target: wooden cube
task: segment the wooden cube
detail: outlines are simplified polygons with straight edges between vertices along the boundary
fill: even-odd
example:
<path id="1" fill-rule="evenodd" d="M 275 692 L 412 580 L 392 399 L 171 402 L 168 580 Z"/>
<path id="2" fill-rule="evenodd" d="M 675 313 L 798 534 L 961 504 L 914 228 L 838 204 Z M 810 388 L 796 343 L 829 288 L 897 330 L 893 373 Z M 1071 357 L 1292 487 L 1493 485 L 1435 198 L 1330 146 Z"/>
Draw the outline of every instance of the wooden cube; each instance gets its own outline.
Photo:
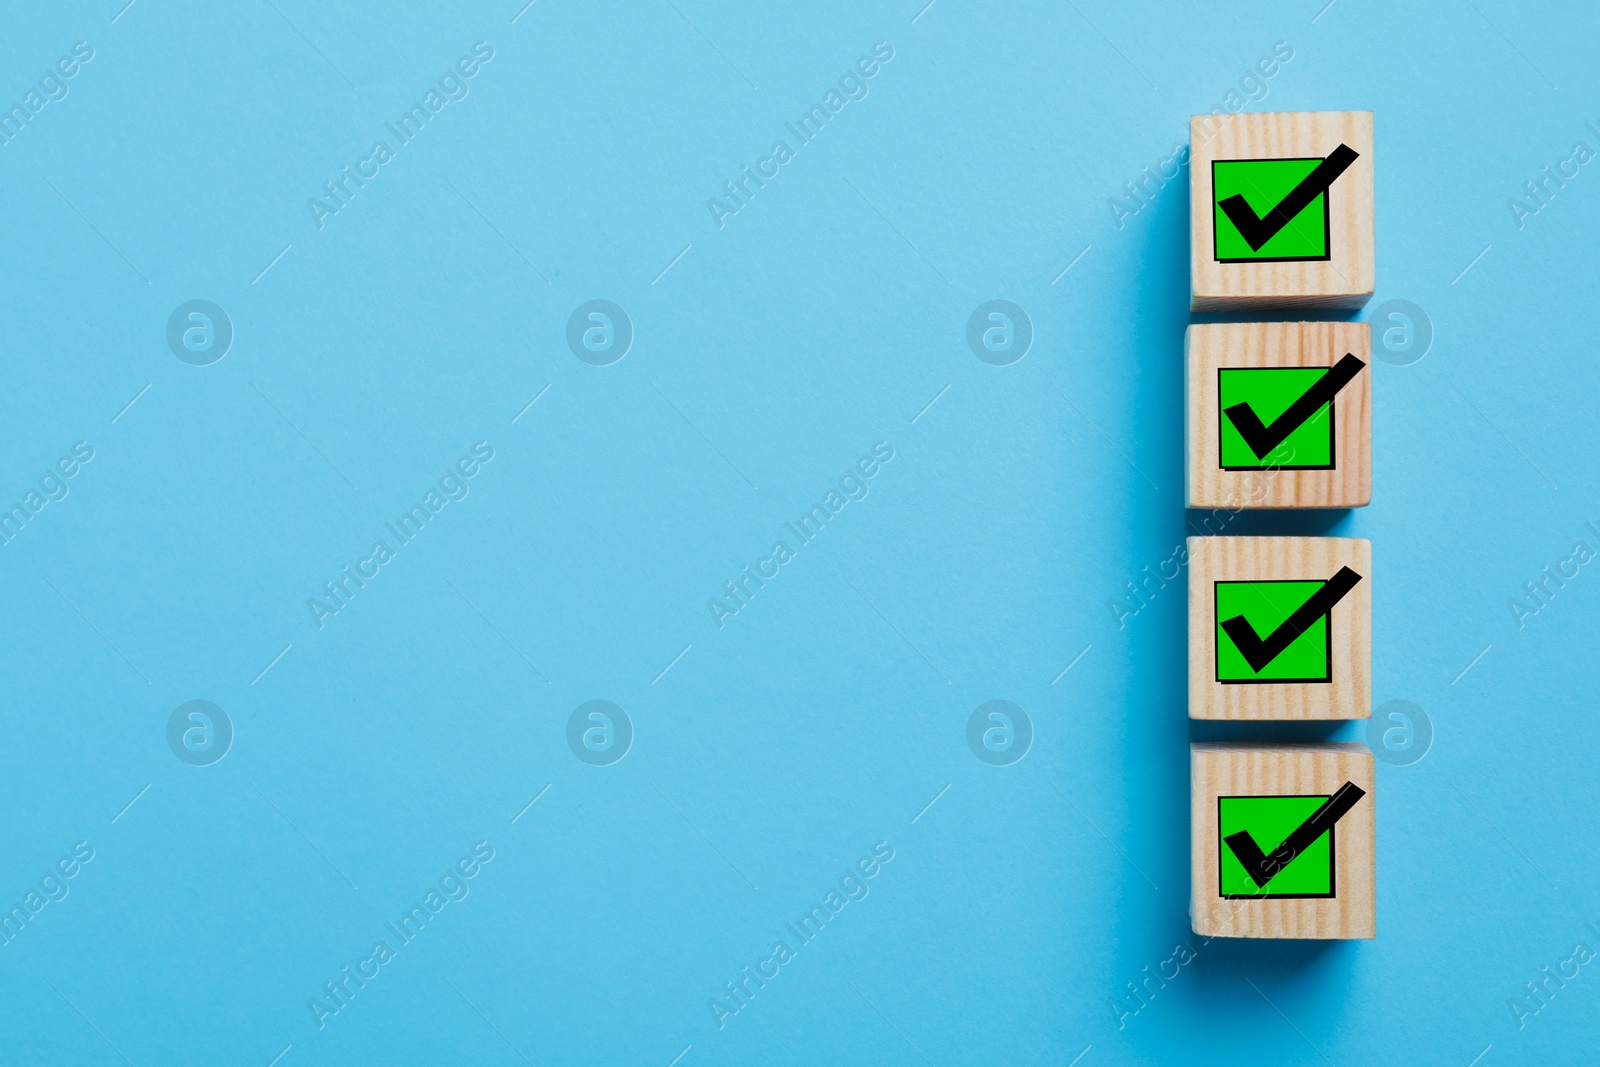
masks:
<path id="1" fill-rule="evenodd" d="M 1197 934 L 1210 937 L 1353 939 L 1375 937 L 1375 856 L 1374 761 L 1370 749 L 1359 743 L 1282 744 L 1196 743 L 1191 745 L 1191 926 Z"/>
<path id="2" fill-rule="evenodd" d="M 1359 308 L 1372 296 L 1375 284 L 1373 190 L 1373 114 L 1369 111 L 1347 112 L 1253 113 L 1191 117 L 1190 178 L 1191 206 L 1191 311 L 1238 310 L 1271 307 Z"/>
<path id="3" fill-rule="evenodd" d="M 1348 508 L 1368 505 L 1371 497 L 1371 328 L 1367 322 L 1285 322 L 1195 324 L 1186 332 L 1186 505 L 1191 508 Z"/>
<path id="4" fill-rule="evenodd" d="M 1265 720 L 1358 719 L 1370 717 L 1371 546 L 1368 540 L 1343 538 L 1206 536 L 1187 538 L 1189 577 L 1189 715 L 1195 719 Z"/>

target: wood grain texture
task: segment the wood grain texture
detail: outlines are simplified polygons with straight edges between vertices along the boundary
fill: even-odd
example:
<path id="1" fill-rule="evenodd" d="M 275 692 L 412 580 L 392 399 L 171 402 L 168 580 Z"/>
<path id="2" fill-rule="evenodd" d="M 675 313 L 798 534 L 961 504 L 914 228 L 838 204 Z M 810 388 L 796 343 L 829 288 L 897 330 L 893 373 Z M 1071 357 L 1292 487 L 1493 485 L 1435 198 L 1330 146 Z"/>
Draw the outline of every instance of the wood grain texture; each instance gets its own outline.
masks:
<path id="1" fill-rule="evenodd" d="M 1225 937 L 1348 939 L 1375 937 L 1375 811 L 1373 755 L 1365 745 L 1353 743 L 1289 744 L 1196 743 L 1191 745 L 1191 926 L 1198 935 Z M 1218 823 L 1218 797 L 1332 795 L 1348 780 L 1366 793 L 1336 824 L 1333 836 L 1334 896 L 1330 898 L 1225 898 L 1220 891 L 1221 840 Z M 1263 850 L 1275 848 L 1278 842 L 1262 842 Z"/>
<path id="2" fill-rule="evenodd" d="M 1251 113 L 1232 115 L 1196 115 L 1191 118 L 1190 184 L 1191 202 L 1191 310 L 1241 310 L 1272 307 L 1355 308 L 1365 305 L 1375 289 L 1373 173 L 1373 114 L 1369 111 L 1341 112 Z M 1325 157 L 1343 142 L 1360 155 L 1329 188 L 1329 260 L 1307 262 L 1218 263 L 1215 258 L 1213 240 L 1212 162 L 1218 160 Z"/>
<path id="3" fill-rule="evenodd" d="M 1186 331 L 1186 505 L 1191 508 L 1341 508 L 1367 506 L 1371 498 L 1371 324 L 1341 322 L 1196 324 Z M 1350 353 L 1369 365 L 1340 391 L 1334 401 L 1334 470 L 1237 471 L 1220 469 L 1219 450 L 1221 407 L 1218 400 L 1218 371 L 1224 368 L 1330 367 Z"/>
<path id="4" fill-rule="evenodd" d="M 1372 578 L 1370 541 L 1362 539 L 1305 537 L 1242 537 L 1212 536 L 1187 538 L 1189 582 L 1189 716 L 1194 719 L 1262 720 L 1320 720 L 1369 718 L 1371 713 L 1371 610 Z M 1218 581 L 1328 581 L 1343 567 L 1349 567 L 1363 578 L 1331 610 L 1331 682 L 1273 682 L 1225 683 L 1217 681 L 1216 617 L 1213 585 Z"/>

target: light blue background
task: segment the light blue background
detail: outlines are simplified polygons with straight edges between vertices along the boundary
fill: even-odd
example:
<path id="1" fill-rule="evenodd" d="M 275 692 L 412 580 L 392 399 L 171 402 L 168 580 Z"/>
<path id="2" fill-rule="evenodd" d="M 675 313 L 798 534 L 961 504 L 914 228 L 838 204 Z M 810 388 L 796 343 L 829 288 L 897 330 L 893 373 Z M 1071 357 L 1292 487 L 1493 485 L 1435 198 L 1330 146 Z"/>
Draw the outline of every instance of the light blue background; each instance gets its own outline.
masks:
<path id="1" fill-rule="evenodd" d="M 1573 1063 L 1593 1056 L 1600 965 L 1586 967 L 1520 1030 L 1506 1002 L 1600 923 L 1594 671 L 1600 576 L 1586 567 L 1520 628 L 1506 604 L 1600 519 L 1594 304 L 1600 171 L 1589 165 L 1520 229 L 1505 202 L 1600 122 L 1600 15 L 1578 3 L 1005 4 L 725 5 L 698 1 L 322 5 L 300 0 L 100 0 L 8 9 L 0 39 L 0 99 L 14 103 L 78 39 L 96 56 L 0 153 L 0 497 L 8 507 L 80 439 L 96 456 L 0 555 L 5 739 L 0 755 L 0 903 L 14 903 L 79 839 L 97 855 L 0 954 L 0 1062 L 36 1064 L 646 1064 L 1446 1064 Z M 1190 739 L 1364 737 L 1363 728 L 1202 730 L 1184 717 L 1184 593 L 1174 584 L 1120 628 L 1108 603 L 1183 538 L 1180 352 L 1187 311 L 1187 172 L 1119 229 L 1107 201 L 1175 145 L 1280 40 L 1295 51 L 1252 110 L 1375 110 L 1379 295 L 1423 306 L 1438 334 L 1421 363 L 1375 366 L 1375 502 L 1357 514 L 1241 517 L 1233 532 L 1335 532 L 1373 539 L 1375 700 L 1415 700 L 1438 730 L 1424 761 L 1378 770 L 1378 937 L 1364 944 L 1213 943 L 1120 1029 L 1112 998 L 1187 940 Z M 305 205 L 479 39 L 496 51 L 468 88 L 319 231 Z M 480 839 L 497 851 L 470 887 L 320 1030 L 306 1004 Z M 896 851 L 869 887 L 720 1031 L 706 1004 L 879 840 Z M 480 439 L 496 458 L 320 631 L 305 604 Z M 705 605 L 879 440 L 896 458 L 721 631 Z M 705 206 L 879 40 L 895 58 L 721 230 Z M 968 715 L 991 698 L 1017 701 L 1037 731 L 1027 758 L 1006 768 L 979 763 L 964 741 Z M 593 368 L 566 348 L 567 315 L 593 297 L 624 306 L 637 334 L 622 362 Z M 192 768 L 166 747 L 167 716 L 196 697 L 225 707 L 238 734 L 221 763 Z M 1037 334 L 1022 362 L 995 368 L 967 350 L 966 317 L 992 297 L 1024 306 Z M 166 348 L 167 315 L 196 297 L 225 307 L 237 334 L 222 362 L 194 368 Z M 637 734 L 624 760 L 594 768 L 567 749 L 567 716 L 595 697 L 626 708 Z"/>

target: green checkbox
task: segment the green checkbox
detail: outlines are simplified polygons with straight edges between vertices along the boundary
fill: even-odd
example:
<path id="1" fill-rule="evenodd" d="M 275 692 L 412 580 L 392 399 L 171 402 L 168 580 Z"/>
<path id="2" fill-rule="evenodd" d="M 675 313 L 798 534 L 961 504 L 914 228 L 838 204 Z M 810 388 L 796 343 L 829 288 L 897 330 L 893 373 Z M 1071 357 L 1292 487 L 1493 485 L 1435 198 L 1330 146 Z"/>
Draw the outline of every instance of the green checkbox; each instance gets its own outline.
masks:
<path id="1" fill-rule="evenodd" d="M 1256 215 L 1265 217 L 1288 198 L 1325 161 L 1321 158 L 1295 158 L 1287 159 L 1221 160 L 1212 163 L 1215 258 L 1218 262 L 1320 261 L 1330 259 L 1330 226 L 1327 190 L 1323 189 L 1260 246 L 1254 248 L 1221 205 L 1231 197 L 1240 196 Z"/>
<path id="2" fill-rule="evenodd" d="M 1314 580 L 1269 580 L 1265 581 L 1219 581 L 1215 583 L 1216 657 L 1217 682 L 1227 683 L 1290 682 L 1331 682 L 1331 634 L 1328 614 L 1322 613 L 1257 672 L 1222 626 L 1223 621 L 1242 616 L 1257 634 L 1270 634 L 1282 627 L 1292 614 L 1321 590 L 1325 583 Z"/>
<path id="3" fill-rule="evenodd" d="M 1328 374 L 1328 367 L 1276 367 L 1272 368 L 1224 368 L 1218 370 L 1219 467 L 1225 470 L 1259 470 L 1263 469 L 1334 470 L 1334 424 L 1331 400 L 1323 405 L 1264 456 L 1258 456 L 1227 411 L 1238 404 L 1247 404 L 1262 423 L 1272 423 Z"/>
<path id="4" fill-rule="evenodd" d="M 1223 796 L 1218 798 L 1218 833 L 1216 842 L 1220 863 L 1220 895 L 1224 897 L 1331 897 L 1335 895 L 1333 837 L 1337 827 L 1331 826 L 1273 874 L 1265 886 L 1258 886 L 1224 839 L 1243 831 L 1269 852 L 1303 825 L 1329 798 L 1327 794 L 1304 796 Z"/>

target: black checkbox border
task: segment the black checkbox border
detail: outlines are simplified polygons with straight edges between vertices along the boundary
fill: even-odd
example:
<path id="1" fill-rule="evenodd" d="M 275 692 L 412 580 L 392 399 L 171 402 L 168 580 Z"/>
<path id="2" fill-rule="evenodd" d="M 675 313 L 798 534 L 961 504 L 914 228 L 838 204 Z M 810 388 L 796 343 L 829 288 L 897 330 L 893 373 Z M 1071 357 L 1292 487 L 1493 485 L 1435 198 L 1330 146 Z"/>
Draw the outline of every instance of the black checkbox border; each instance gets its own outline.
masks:
<path id="1" fill-rule="evenodd" d="M 1288 578 L 1284 579 L 1213 579 L 1213 602 L 1212 629 L 1214 641 L 1214 679 L 1218 684 L 1233 685 L 1332 684 L 1333 678 L 1332 656 L 1334 623 L 1333 612 L 1338 605 L 1324 616 L 1328 622 L 1325 631 L 1325 657 L 1327 677 L 1321 678 L 1221 679 L 1220 674 L 1220 654 L 1222 637 L 1217 636 L 1220 626 L 1220 610 L 1217 603 L 1217 591 L 1221 584 L 1272 584 L 1312 582 L 1321 580 L 1313 578 Z"/>
<path id="2" fill-rule="evenodd" d="M 1275 257 L 1245 257 L 1227 258 L 1221 257 L 1218 247 L 1219 238 L 1217 220 L 1216 182 L 1215 169 L 1219 163 L 1310 161 L 1322 162 L 1326 156 L 1305 157 L 1273 157 L 1219 160 L 1211 160 L 1211 216 L 1213 235 L 1213 258 L 1216 263 L 1231 264 L 1301 262 L 1330 262 L 1332 258 L 1331 227 L 1331 184 L 1321 195 L 1323 202 L 1323 220 L 1325 254 L 1321 256 Z"/>
<path id="3" fill-rule="evenodd" d="M 1331 799 L 1332 794 L 1251 794 L 1247 795 L 1221 795 L 1217 797 L 1216 843 L 1218 851 L 1218 896 L 1222 899 L 1267 900 L 1318 899 L 1337 899 L 1337 822 L 1326 831 L 1329 844 L 1329 892 L 1317 894 L 1277 894 L 1266 892 L 1267 887 L 1261 887 L 1261 892 L 1242 894 L 1229 894 L 1222 892 L 1222 874 L 1224 854 L 1227 847 L 1222 835 L 1221 820 L 1221 804 L 1224 799 L 1241 799 L 1298 798 L 1326 800 Z"/>
<path id="4" fill-rule="evenodd" d="M 1336 411 L 1337 395 L 1328 401 L 1329 447 L 1331 462 L 1325 465 L 1270 464 L 1264 459 L 1259 466 L 1225 466 L 1221 464 L 1222 444 L 1224 421 L 1227 417 L 1222 406 L 1222 386 L 1221 375 L 1226 370 L 1244 370 L 1253 371 L 1323 369 L 1320 365 L 1296 366 L 1291 365 L 1266 367 L 1217 367 L 1217 398 L 1218 428 L 1217 437 L 1219 470 L 1231 472 L 1256 472 L 1270 470 L 1293 471 L 1337 471 L 1338 445 Z M 1324 369 L 1331 372 L 1332 364 Z"/>

